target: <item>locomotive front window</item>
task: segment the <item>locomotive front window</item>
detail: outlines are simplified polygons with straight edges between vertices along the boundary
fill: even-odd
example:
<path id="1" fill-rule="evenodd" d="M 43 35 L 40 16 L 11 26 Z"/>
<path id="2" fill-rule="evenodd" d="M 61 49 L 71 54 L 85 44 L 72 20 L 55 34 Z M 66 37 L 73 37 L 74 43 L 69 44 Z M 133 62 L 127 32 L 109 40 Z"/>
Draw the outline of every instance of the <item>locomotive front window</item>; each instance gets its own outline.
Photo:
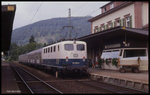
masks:
<path id="1" fill-rule="evenodd" d="M 64 45 L 65 49 L 65 50 L 69 51 L 74 50 L 73 44 L 66 44 Z"/>
<path id="2" fill-rule="evenodd" d="M 77 50 L 81 51 L 85 50 L 85 48 L 84 44 L 78 44 L 77 46 Z"/>

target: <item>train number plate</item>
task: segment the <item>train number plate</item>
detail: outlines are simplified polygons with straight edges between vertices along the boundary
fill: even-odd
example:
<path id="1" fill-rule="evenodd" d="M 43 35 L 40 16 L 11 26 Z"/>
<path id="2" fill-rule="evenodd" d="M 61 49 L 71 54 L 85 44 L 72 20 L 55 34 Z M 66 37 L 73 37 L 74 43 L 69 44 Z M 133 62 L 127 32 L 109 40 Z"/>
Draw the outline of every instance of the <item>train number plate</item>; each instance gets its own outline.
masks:
<path id="1" fill-rule="evenodd" d="M 72 62 L 72 64 L 79 64 L 79 62 Z"/>
<path id="2" fill-rule="evenodd" d="M 78 54 L 73 54 L 73 57 L 78 57 Z"/>

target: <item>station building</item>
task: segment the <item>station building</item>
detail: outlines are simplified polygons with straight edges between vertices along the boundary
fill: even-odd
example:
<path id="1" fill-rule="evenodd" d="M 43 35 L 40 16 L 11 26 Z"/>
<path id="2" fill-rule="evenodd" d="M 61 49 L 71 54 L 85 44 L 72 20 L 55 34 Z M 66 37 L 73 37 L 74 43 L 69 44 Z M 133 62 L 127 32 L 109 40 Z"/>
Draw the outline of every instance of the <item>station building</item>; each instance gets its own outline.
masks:
<path id="1" fill-rule="evenodd" d="M 139 47 L 148 48 L 149 24 L 149 3 L 145 1 L 146 2 L 139 2 L 121 1 L 112 1 L 101 7 L 101 14 L 98 15 L 88 20 L 91 22 L 91 34 L 80 38 L 78 39 L 87 42 L 88 59 L 92 59 L 92 60 L 96 61 L 97 57 L 101 56 L 102 52 L 104 49 L 113 48 L 133 47 Z"/>

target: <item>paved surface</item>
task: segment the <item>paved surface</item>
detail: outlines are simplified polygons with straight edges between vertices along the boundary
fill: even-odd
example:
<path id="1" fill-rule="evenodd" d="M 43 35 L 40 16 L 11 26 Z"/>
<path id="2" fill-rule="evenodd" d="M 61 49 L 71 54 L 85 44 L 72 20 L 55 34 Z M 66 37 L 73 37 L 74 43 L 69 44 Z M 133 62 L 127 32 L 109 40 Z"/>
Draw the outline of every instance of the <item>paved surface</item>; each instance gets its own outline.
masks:
<path id="1" fill-rule="evenodd" d="M 149 84 L 149 72 L 132 73 L 132 72 L 121 73 L 118 71 L 108 70 L 104 70 L 97 68 L 90 68 L 89 67 L 88 72 L 90 72 L 90 74 L 96 74 L 104 76 L 107 76 L 115 78 L 125 79 L 133 81 L 141 82 L 144 83 Z"/>
<path id="2" fill-rule="evenodd" d="M 2 86 L 1 90 L 2 92 L 1 91 L 2 94 L 11 93 L 9 94 L 14 93 L 21 93 L 21 91 L 20 91 L 18 86 L 16 82 L 16 80 L 14 74 L 14 73 L 11 68 L 9 64 L 10 63 L 7 63 L 1 62 L 1 67 L 2 65 L 1 70 L 2 77 L 1 80 L 2 78 L 1 82 Z"/>

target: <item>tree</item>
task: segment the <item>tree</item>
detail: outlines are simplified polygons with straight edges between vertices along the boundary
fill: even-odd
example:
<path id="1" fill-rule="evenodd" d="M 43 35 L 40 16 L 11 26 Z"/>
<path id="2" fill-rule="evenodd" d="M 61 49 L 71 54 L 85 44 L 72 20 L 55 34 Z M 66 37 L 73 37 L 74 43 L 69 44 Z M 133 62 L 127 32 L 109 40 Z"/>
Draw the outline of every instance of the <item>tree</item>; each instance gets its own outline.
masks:
<path id="1" fill-rule="evenodd" d="M 32 34 L 29 40 L 29 43 L 31 43 L 35 42 L 34 37 Z"/>
<path id="2" fill-rule="evenodd" d="M 16 43 L 12 43 L 10 47 L 9 54 L 8 56 L 10 60 L 17 60 L 18 58 L 19 53 L 18 55 L 19 52 L 18 51 L 19 49 L 19 45 L 18 47 Z"/>
<path id="3" fill-rule="evenodd" d="M 44 43 L 43 47 L 44 45 L 44 47 L 48 45 L 45 43 Z"/>

